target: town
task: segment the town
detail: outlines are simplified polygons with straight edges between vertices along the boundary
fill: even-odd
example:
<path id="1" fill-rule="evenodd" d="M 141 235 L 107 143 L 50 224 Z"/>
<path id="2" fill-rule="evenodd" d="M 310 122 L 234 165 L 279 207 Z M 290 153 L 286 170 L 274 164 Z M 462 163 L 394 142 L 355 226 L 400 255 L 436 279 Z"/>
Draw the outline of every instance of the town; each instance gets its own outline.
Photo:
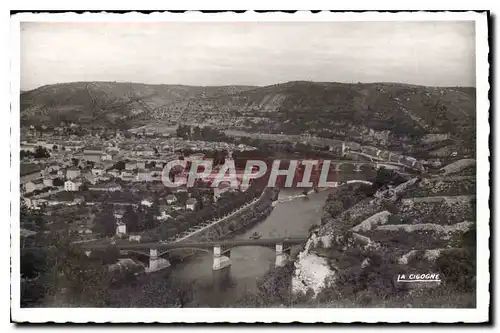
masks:
<path id="1" fill-rule="evenodd" d="M 440 72 L 449 68 L 436 62 L 457 61 L 461 51 L 473 46 L 474 22 L 411 23 L 407 38 L 422 40 L 422 50 L 442 50 L 436 59 L 415 51 L 404 38 L 404 30 L 388 21 L 347 26 L 339 22 L 335 29 L 325 23 L 290 25 L 248 22 L 243 25 L 161 22 L 143 26 L 106 24 L 95 30 L 75 23 L 87 42 L 101 52 L 81 58 L 88 49 L 75 44 L 70 56 L 60 44 L 60 35 L 76 36 L 49 23 L 36 22 L 23 25 L 20 107 L 20 136 L 11 153 L 12 162 L 19 158 L 19 177 L 11 181 L 14 198 L 12 231 L 21 266 L 13 274 L 20 279 L 20 308 L 159 308 L 182 307 L 309 308 L 370 307 L 473 308 L 483 303 L 475 293 L 485 286 L 476 281 L 477 229 L 484 228 L 485 201 L 475 201 L 487 175 L 479 173 L 481 153 L 476 137 L 478 95 L 472 75 L 456 66 L 451 76 Z M 406 64 L 396 66 L 391 54 L 408 54 Z M 372 42 L 387 35 L 395 39 L 373 47 Z M 472 51 L 461 60 L 465 66 L 473 63 Z M 440 35 L 450 41 L 445 48 L 434 38 Z M 123 46 L 126 38 L 141 47 Z M 186 38 L 176 38 L 179 32 L 186 32 Z M 228 49 L 220 40 L 230 41 Z"/>
<path id="2" fill-rule="evenodd" d="M 23 129 L 20 153 L 22 208 L 21 224 L 22 234 L 26 239 L 25 246 L 38 237 L 27 237 L 39 231 L 48 235 L 64 232 L 72 243 L 91 242 L 102 239 L 126 239 L 130 241 L 172 240 L 178 237 L 185 237 L 193 227 L 224 216 L 252 200 L 261 193 L 269 178 L 262 177 L 260 188 L 249 179 L 244 182 L 218 181 L 215 187 L 207 183 L 188 186 L 187 176 L 191 166 L 202 165 L 206 157 L 215 157 L 209 161 L 225 165 L 226 160 L 234 163 L 233 156 L 263 156 L 257 148 L 238 142 L 239 138 L 231 142 L 189 140 L 169 134 L 140 131 L 127 131 L 99 129 L 91 131 L 72 123 L 64 127 L 30 126 Z M 363 158 L 357 167 L 364 164 L 371 170 L 367 157 L 417 170 L 424 168 L 421 161 L 372 147 L 330 140 L 330 145 L 325 147 L 328 153 L 349 162 L 346 156 Z M 291 140 L 301 140 L 305 151 L 323 148 L 326 140 L 317 140 L 308 135 Z M 168 176 L 176 186 L 165 186 L 166 181 L 162 178 L 164 167 L 178 161 L 188 163 L 188 167 L 174 166 Z M 241 180 L 247 160 L 238 161 L 237 178 Z M 262 145 L 267 146 L 265 139 L 283 143 L 283 138 L 255 139 Z M 338 166 L 328 164 L 328 168 L 338 172 Z M 325 178 L 321 187 L 327 186 L 327 176 L 325 171 Z M 277 171 L 279 164 L 273 163 L 272 170 Z M 320 141 L 321 145 L 316 148 L 312 142 Z"/>

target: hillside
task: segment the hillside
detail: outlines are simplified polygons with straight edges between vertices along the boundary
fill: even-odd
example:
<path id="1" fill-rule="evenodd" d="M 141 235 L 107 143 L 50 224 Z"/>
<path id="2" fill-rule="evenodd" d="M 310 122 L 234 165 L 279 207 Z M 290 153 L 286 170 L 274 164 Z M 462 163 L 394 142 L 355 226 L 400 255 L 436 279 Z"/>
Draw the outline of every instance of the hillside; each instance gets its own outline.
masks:
<path id="1" fill-rule="evenodd" d="M 308 133 L 329 138 L 348 138 L 376 145 L 391 146 L 395 149 L 404 150 L 422 141 L 428 150 L 434 150 L 450 144 L 472 147 L 475 135 L 475 88 L 443 88 L 391 83 L 360 83 L 356 84 L 295 81 L 263 87 L 237 86 L 213 87 L 197 87 L 174 85 L 150 85 L 133 83 L 79 82 L 46 86 L 21 94 L 21 120 L 25 122 L 73 120 L 110 125 L 137 120 L 143 123 L 165 121 L 172 124 L 193 123 L 210 125 L 225 129 L 235 128 L 243 131 L 294 134 Z"/>
<path id="2" fill-rule="evenodd" d="M 96 82 L 73 82 L 44 86 L 21 94 L 21 122 L 26 123 L 35 123 L 45 121 L 51 121 L 57 123 L 64 121 L 77 121 L 85 123 L 89 122 L 109 125 L 123 121 L 142 117 L 146 113 L 154 113 L 156 109 L 160 108 L 166 105 L 175 105 L 192 98 L 207 97 L 230 94 L 254 88 L 249 86 L 233 86 L 205 87 L 174 85 L 152 85 L 136 83 Z"/>
<path id="3" fill-rule="evenodd" d="M 363 191 L 358 188 L 347 188 L 331 193 L 325 205 L 322 225 L 312 235 L 306 247 L 295 263 L 295 270 L 292 283 L 295 291 L 300 294 L 305 293 L 311 288 L 313 297 L 326 302 L 344 302 L 366 306 L 375 306 L 380 303 L 391 304 L 407 303 L 414 307 L 473 307 L 475 303 L 475 228 L 476 224 L 475 189 L 475 172 L 457 176 L 467 169 L 463 167 L 448 175 L 429 174 L 421 178 L 413 178 L 392 189 L 377 192 L 374 197 L 363 198 Z M 416 283 L 409 285 L 395 281 L 398 274 L 423 274 L 440 273 L 441 283 Z M 324 271 L 323 277 L 314 275 L 310 271 Z M 334 209 L 340 205 L 344 210 Z"/>

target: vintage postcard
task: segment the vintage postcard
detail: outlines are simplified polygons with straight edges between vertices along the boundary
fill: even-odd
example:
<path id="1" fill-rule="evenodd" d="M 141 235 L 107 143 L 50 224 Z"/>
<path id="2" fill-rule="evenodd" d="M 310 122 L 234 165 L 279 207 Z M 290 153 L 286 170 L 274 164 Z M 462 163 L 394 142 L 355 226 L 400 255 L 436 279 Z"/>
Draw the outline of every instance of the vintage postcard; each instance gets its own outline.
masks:
<path id="1" fill-rule="evenodd" d="M 338 12 L 250 13 L 161 13 L 19 13 L 11 16 L 12 44 L 11 65 L 11 196 L 12 320 L 16 322 L 88 322 L 235 323 L 454 322 L 487 322 L 490 305 L 489 241 L 490 233 L 489 187 L 488 12 Z"/>

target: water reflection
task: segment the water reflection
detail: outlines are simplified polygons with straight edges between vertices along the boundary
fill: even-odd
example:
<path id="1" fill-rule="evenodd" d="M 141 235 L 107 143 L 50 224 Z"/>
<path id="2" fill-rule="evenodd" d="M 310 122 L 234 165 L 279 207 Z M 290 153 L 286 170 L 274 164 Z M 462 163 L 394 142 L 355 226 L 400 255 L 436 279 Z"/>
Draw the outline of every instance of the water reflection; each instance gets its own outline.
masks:
<path id="1" fill-rule="evenodd" d="M 224 306 L 236 301 L 246 292 L 256 291 L 257 285 L 256 281 L 275 265 L 276 255 L 274 250 L 266 247 L 247 246 L 231 249 L 231 266 L 218 271 L 212 271 L 213 255 L 208 253 L 202 253 L 184 263 L 178 265 L 171 271 L 171 276 L 196 283 L 196 290 L 197 303 L 213 306 Z M 310 194 L 306 198 L 298 196 L 304 191 L 300 189 L 283 189 L 280 193 L 278 199 L 285 199 L 275 206 L 271 214 L 263 221 L 241 234 L 235 236 L 234 239 L 247 239 L 255 233 L 261 234 L 263 238 L 294 237 L 303 237 L 309 235 L 309 228 L 313 225 L 319 225 L 322 213 L 322 208 L 330 190 Z M 339 172 L 332 181 L 343 181 L 355 179 L 369 179 L 374 175 L 370 172 L 361 172 L 349 174 Z M 301 247 L 294 247 L 294 252 L 300 251 Z M 292 200 L 286 200 L 291 197 L 297 197 Z"/>

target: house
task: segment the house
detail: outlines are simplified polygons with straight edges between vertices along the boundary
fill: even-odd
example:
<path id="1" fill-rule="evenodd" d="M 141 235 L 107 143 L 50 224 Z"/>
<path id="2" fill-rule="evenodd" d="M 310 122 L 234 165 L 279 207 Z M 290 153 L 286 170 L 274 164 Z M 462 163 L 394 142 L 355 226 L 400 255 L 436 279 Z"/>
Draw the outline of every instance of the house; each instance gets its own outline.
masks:
<path id="1" fill-rule="evenodd" d="M 390 156 L 389 161 L 392 162 L 399 163 L 401 158 L 402 158 L 402 155 L 396 154 L 390 154 Z"/>
<path id="2" fill-rule="evenodd" d="M 157 167 L 150 169 L 150 179 L 153 180 L 161 180 L 161 178 L 163 170 L 162 168 L 155 168 Z"/>
<path id="3" fill-rule="evenodd" d="M 79 177 L 81 174 L 81 170 L 78 168 L 74 168 L 74 167 L 72 168 L 68 168 L 66 172 L 66 178 L 69 179 L 73 179 Z"/>
<path id="4" fill-rule="evenodd" d="M 94 176 L 100 176 L 104 174 L 105 173 L 105 169 L 101 166 L 96 165 L 96 166 L 93 167 L 91 171 Z"/>
<path id="5" fill-rule="evenodd" d="M 137 163 L 136 164 L 138 169 L 146 169 L 146 162 L 144 161 L 137 161 Z"/>
<path id="6" fill-rule="evenodd" d="M 137 163 L 135 162 L 130 161 L 125 163 L 125 169 L 128 170 L 133 170 L 137 168 Z"/>
<path id="7" fill-rule="evenodd" d="M 225 182 L 221 182 L 218 186 L 213 188 L 213 195 L 214 201 L 217 201 L 222 194 L 227 192 L 231 189 L 231 185 L 230 182 L 224 181 Z"/>
<path id="8" fill-rule="evenodd" d="M 388 160 L 391 153 L 391 152 L 384 150 L 382 150 L 379 155 L 380 158 L 384 160 Z"/>
<path id="9" fill-rule="evenodd" d="M 189 198 L 186 202 L 186 209 L 192 210 L 192 211 L 196 210 L 197 204 L 197 200 L 194 198 Z"/>
<path id="10" fill-rule="evenodd" d="M 137 180 L 140 181 L 149 181 L 150 179 L 150 170 L 146 169 L 139 169 L 137 175 Z"/>
<path id="11" fill-rule="evenodd" d="M 34 199 L 27 197 L 25 197 L 21 199 L 24 204 L 27 208 L 34 208 L 36 205 L 36 199 Z"/>
<path id="12" fill-rule="evenodd" d="M 76 204 L 83 204 L 85 202 L 85 198 L 82 196 L 75 196 L 73 200 L 73 203 Z"/>
<path id="13" fill-rule="evenodd" d="M 56 162 L 53 162 L 48 165 L 47 166 L 45 170 L 49 173 L 56 171 L 54 172 L 56 172 L 60 170 L 61 169 L 60 165 Z"/>
<path id="14" fill-rule="evenodd" d="M 202 159 L 206 156 L 204 154 L 200 153 L 194 153 L 196 154 L 192 154 L 185 160 L 192 161 L 197 161 L 204 160 Z"/>
<path id="15" fill-rule="evenodd" d="M 137 180 L 136 176 L 132 174 L 125 174 L 120 177 L 123 181 L 131 181 L 129 182 L 135 181 Z"/>
<path id="16" fill-rule="evenodd" d="M 122 219 L 125 212 L 126 211 L 122 208 L 124 207 L 119 207 L 114 210 L 114 216 L 118 222 L 121 222 Z"/>
<path id="17" fill-rule="evenodd" d="M 141 235 L 139 234 L 130 234 L 128 239 L 129 241 L 133 241 L 140 242 L 141 240 Z"/>
<path id="18" fill-rule="evenodd" d="M 62 169 L 58 170 L 56 175 L 60 178 L 65 177 L 66 173 L 66 170 L 65 169 Z"/>
<path id="19" fill-rule="evenodd" d="M 105 175 L 102 175 L 96 178 L 96 179 L 104 182 L 106 181 L 110 181 L 112 177 L 109 176 L 109 175 L 103 174 Z"/>
<path id="20" fill-rule="evenodd" d="M 120 171 L 117 169 L 112 169 L 107 172 L 107 173 L 112 176 L 115 177 L 119 177 L 120 175 Z"/>
<path id="21" fill-rule="evenodd" d="M 380 152 L 381 152 L 378 148 L 369 146 L 364 146 L 361 148 L 361 152 L 372 156 L 379 156 Z"/>
<path id="22" fill-rule="evenodd" d="M 147 148 L 140 150 L 136 150 L 135 153 L 136 156 L 145 156 L 149 157 L 154 156 L 155 153 L 153 149 Z"/>
<path id="23" fill-rule="evenodd" d="M 353 142 L 344 142 L 346 148 L 348 148 L 353 151 L 360 151 L 361 149 L 361 145 L 359 143 Z"/>
<path id="24" fill-rule="evenodd" d="M 64 190 L 67 191 L 78 191 L 81 185 L 82 185 L 81 181 L 77 180 L 67 180 L 64 184 Z"/>
<path id="25" fill-rule="evenodd" d="M 101 160 L 106 161 L 110 161 L 114 158 L 113 157 L 112 155 L 108 153 L 105 153 L 101 155 Z"/>
<path id="26" fill-rule="evenodd" d="M 101 160 L 101 154 L 89 153 L 84 153 L 82 157 L 84 160 L 88 161 L 92 161 L 96 163 L 100 162 Z"/>
<path id="27" fill-rule="evenodd" d="M 407 156 L 405 156 L 402 162 L 406 165 L 411 166 L 416 165 L 414 164 L 418 161 L 415 158 Z"/>
<path id="28" fill-rule="evenodd" d="M 177 197 L 175 195 L 171 194 L 169 195 L 167 195 L 166 199 L 165 199 L 168 204 L 172 204 L 177 202 Z"/>
<path id="29" fill-rule="evenodd" d="M 25 184 L 25 189 L 26 193 L 30 193 L 36 190 L 40 190 L 44 188 L 45 187 L 43 181 L 43 179 L 37 179 L 35 180 L 29 181 L 29 182 Z"/>
<path id="30" fill-rule="evenodd" d="M 150 207 L 153 205 L 153 200 L 151 199 L 145 199 L 141 201 L 141 205 L 145 206 Z"/>
<path id="31" fill-rule="evenodd" d="M 116 234 L 117 236 L 121 236 L 126 235 L 126 225 L 124 224 L 117 224 L 116 229 Z"/>
<path id="32" fill-rule="evenodd" d="M 35 146 L 37 145 L 32 145 L 24 144 L 26 145 L 21 145 L 20 150 L 23 151 L 35 153 L 37 147 Z"/>
<path id="33" fill-rule="evenodd" d="M 37 198 L 24 198 L 24 202 L 27 207 L 31 209 L 39 209 L 41 205 L 41 204 L 46 203 L 50 206 L 50 202 Z"/>
<path id="34" fill-rule="evenodd" d="M 160 216 L 157 216 L 156 218 L 157 220 L 164 221 L 170 218 L 171 218 L 173 217 L 164 210 L 161 210 L 160 212 Z"/>
<path id="35" fill-rule="evenodd" d="M 134 173 L 132 171 L 128 170 L 122 170 L 121 174 L 120 175 L 122 178 L 127 177 L 133 177 L 134 175 Z"/>
<path id="36" fill-rule="evenodd" d="M 20 229 L 20 236 L 23 237 L 29 237 L 34 235 L 38 233 L 37 232 L 21 228 Z"/>
<path id="37" fill-rule="evenodd" d="M 102 149 L 103 148 L 94 146 L 92 147 L 88 147 L 84 149 L 83 153 L 86 154 L 90 154 L 101 155 L 102 153 Z"/>
<path id="38" fill-rule="evenodd" d="M 46 187 L 53 187 L 53 178 L 51 178 L 47 177 L 43 179 L 43 185 Z"/>
<path id="39" fill-rule="evenodd" d="M 99 177 L 94 175 L 91 173 L 85 173 L 84 175 L 83 173 L 83 178 L 88 182 L 93 185 L 94 185 L 98 182 L 99 178 Z"/>
<path id="40" fill-rule="evenodd" d="M 175 174 L 174 178 L 174 182 L 179 185 L 186 184 L 187 182 L 188 176 L 189 174 L 185 172 L 180 173 L 176 174 Z"/>
<path id="41" fill-rule="evenodd" d="M 416 161 L 414 165 L 412 166 L 415 168 L 421 171 L 421 172 L 425 172 L 426 170 L 425 166 L 419 161 Z"/>
<path id="42" fill-rule="evenodd" d="M 179 158 L 180 157 L 176 154 L 163 154 L 161 157 L 162 162 L 157 162 L 157 164 L 160 163 L 162 164 L 161 168 L 162 166 L 163 168 L 163 163 L 167 163 L 174 160 L 178 160 Z"/>

